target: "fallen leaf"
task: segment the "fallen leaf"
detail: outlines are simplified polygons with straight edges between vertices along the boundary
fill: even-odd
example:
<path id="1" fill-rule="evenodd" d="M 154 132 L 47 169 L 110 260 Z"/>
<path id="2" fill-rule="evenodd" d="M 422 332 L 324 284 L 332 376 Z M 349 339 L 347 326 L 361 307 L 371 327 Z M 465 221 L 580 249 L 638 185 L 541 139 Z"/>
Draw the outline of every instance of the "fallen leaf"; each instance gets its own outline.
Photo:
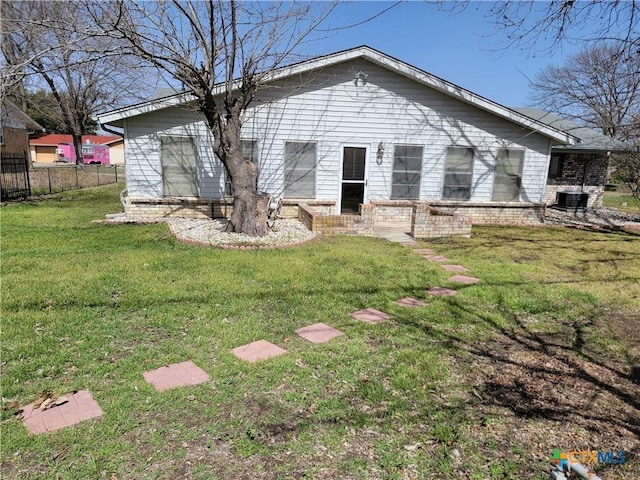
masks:
<path id="1" fill-rule="evenodd" d="M 421 445 L 420 441 L 416 443 L 411 445 L 405 445 L 404 448 L 405 450 L 410 451 L 414 451 L 418 449 Z"/>
<path id="2" fill-rule="evenodd" d="M 40 404 L 39 408 L 42 410 L 46 410 L 52 407 L 53 405 L 53 401 L 51 398 L 47 398 Z"/>
<path id="3" fill-rule="evenodd" d="M 37 398 L 34 402 L 33 407 L 37 409 L 41 406 L 41 404 L 51 397 L 50 393 L 46 391 L 43 391 Z"/>
<path id="4" fill-rule="evenodd" d="M 54 405 L 57 406 L 61 405 L 68 402 L 68 398 L 65 396 L 60 396 L 55 400 Z"/>

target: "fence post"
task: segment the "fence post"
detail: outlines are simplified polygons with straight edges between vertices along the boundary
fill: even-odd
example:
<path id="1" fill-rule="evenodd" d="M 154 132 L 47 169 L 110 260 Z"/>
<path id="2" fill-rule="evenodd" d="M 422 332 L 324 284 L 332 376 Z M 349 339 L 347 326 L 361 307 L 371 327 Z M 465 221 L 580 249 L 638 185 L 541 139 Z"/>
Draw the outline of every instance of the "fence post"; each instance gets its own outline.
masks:
<path id="1" fill-rule="evenodd" d="M 75 173 L 76 185 L 76 189 L 79 189 L 78 172 L 78 164 L 76 164 L 74 168 L 75 168 Z"/>
<path id="2" fill-rule="evenodd" d="M 115 181 L 117 184 L 118 180 L 118 166 L 116 163 L 115 168 Z"/>
<path id="3" fill-rule="evenodd" d="M 52 192 L 51 173 L 51 171 L 50 167 L 47 167 L 48 180 L 49 190 L 50 195 Z"/>
<path id="4" fill-rule="evenodd" d="M 30 167 L 29 162 L 29 156 L 26 151 L 24 151 L 25 167 L 27 184 L 28 192 L 28 196 L 31 196 L 30 180 L 29 171 Z"/>
<path id="5" fill-rule="evenodd" d="M 99 171 L 100 167 L 100 164 L 97 164 L 96 167 L 97 179 L 97 183 L 99 187 L 100 185 L 100 175 Z"/>

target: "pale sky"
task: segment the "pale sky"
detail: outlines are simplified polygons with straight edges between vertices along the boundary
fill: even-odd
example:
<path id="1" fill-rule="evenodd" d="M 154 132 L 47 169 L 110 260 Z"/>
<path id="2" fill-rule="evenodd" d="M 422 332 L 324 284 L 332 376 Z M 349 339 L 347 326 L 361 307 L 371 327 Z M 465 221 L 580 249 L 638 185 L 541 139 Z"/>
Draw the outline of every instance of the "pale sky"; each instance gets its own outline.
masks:
<path id="1" fill-rule="evenodd" d="M 563 64 L 567 56 L 580 50 L 576 45 L 565 45 L 551 56 L 538 53 L 534 56 L 529 51 L 511 50 L 504 51 L 504 37 L 484 15 L 493 2 L 472 2 L 463 12 L 453 15 L 438 10 L 426 1 L 410 1 L 398 5 L 374 19 L 361 25 L 340 31 L 326 39 L 309 46 L 309 55 L 325 54 L 362 45 L 367 45 L 455 84 L 509 107 L 531 106 L 529 82 L 541 69 L 550 64 Z M 365 1 L 341 5 L 335 11 L 334 25 L 359 21 L 379 13 L 396 2 L 382 1 Z"/>

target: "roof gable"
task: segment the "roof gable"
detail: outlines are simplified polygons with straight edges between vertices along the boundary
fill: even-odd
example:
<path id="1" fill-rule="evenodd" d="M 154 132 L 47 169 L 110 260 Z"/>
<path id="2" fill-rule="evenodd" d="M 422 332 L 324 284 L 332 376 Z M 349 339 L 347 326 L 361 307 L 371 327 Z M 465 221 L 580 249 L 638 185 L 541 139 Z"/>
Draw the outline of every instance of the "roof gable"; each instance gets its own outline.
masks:
<path id="1" fill-rule="evenodd" d="M 367 46 L 361 46 L 352 49 L 318 57 L 276 69 L 264 79 L 266 83 L 324 68 L 358 58 L 363 58 L 382 67 L 428 87 L 434 89 L 460 101 L 470 104 L 514 123 L 528 128 L 551 139 L 556 143 L 567 144 L 574 144 L 577 140 L 574 136 L 551 126 L 510 109 L 445 80 Z M 121 121 L 127 118 L 187 103 L 196 99 L 190 92 L 181 92 L 167 97 L 149 100 L 149 101 L 97 115 L 101 123 L 122 126 Z M 220 84 L 214 88 L 213 94 L 220 94 L 224 92 L 225 84 Z"/>
<path id="2" fill-rule="evenodd" d="M 39 123 L 34 120 L 14 103 L 5 98 L 2 102 L 1 124 L 5 127 L 28 130 L 38 130 L 43 132 L 46 130 Z"/>

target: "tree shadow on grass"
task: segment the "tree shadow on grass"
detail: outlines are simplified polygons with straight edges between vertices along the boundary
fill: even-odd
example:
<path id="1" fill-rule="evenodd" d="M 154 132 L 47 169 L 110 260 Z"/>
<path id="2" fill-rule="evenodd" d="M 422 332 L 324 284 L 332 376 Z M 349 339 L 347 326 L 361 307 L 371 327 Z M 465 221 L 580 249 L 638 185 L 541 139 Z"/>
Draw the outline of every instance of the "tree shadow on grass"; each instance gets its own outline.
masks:
<path id="1" fill-rule="evenodd" d="M 638 359 L 628 358 L 625 368 L 605 358 L 598 358 L 588 350 L 583 325 L 564 325 L 562 333 L 552 334 L 535 331 L 501 301 L 496 308 L 506 326 L 499 325 L 496 320 L 479 309 L 458 301 L 450 301 L 450 307 L 454 316 L 478 322 L 489 328 L 491 335 L 487 338 L 471 338 L 465 333 L 435 331 L 431 326 L 414 321 L 413 326 L 422 330 L 428 336 L 438 335 L 456 358 L 470 373 L 469 379 L 480 399 L 475 406 L 499 406 L 509 409 L 520 418 L 553 420 L 573 426 L 580 426 L 590 431 L 615 431 L 619 435 L 640 438 L 640 389 L 638 385 Z M 628 319 L 617 319 L 622 323 Z"/>

